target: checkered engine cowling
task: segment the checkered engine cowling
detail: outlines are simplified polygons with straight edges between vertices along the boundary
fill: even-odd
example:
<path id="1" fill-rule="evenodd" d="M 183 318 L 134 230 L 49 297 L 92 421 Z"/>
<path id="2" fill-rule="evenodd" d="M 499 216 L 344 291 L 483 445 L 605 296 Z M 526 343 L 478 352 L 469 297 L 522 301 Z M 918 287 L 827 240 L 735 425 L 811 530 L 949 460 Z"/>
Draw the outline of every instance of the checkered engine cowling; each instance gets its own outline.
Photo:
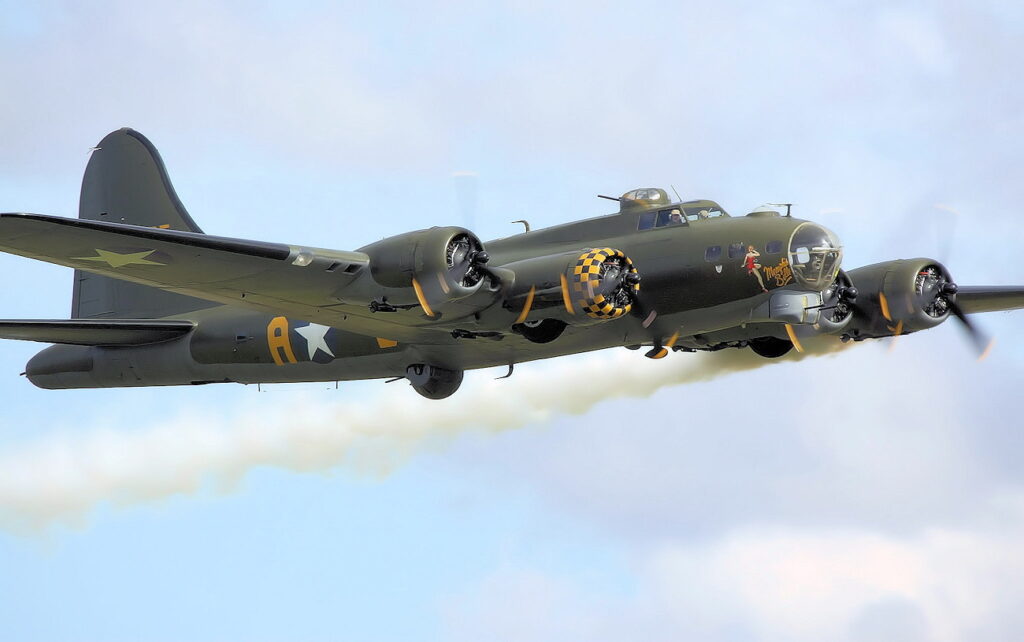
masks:
<path id="1" fill-rule="evenodd" d="M 637 274 L 637 270 L 631 261 L 622 251 L 610 248 L 598 248 L 589 250 L 580 256 L 572 270 L 572 294 L 578 308 L 588 316 L 596 319 L 605 320 L 614 319 L 626 314 L 631 310 L 635 296 L 639 289 L 639 280 L 625 278 L 629 274 Z"/>

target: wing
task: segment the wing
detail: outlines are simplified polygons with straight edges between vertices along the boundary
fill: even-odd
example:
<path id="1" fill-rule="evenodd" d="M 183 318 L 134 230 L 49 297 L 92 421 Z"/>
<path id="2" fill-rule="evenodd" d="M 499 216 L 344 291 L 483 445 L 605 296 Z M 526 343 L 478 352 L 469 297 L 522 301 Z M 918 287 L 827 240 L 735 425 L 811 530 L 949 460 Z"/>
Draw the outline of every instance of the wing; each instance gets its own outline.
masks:
<path id="1" fill-rule="evenodd" d="M 171 340 L 186 334 L 194 328 L 195 324 L 189 321 L 153 320 L 0 320 L 0 338 L 66 344 L 105 346 L 119 346 L 148 344 Z"/>
<path id="2" fill-rule="evenodd" d="M 204 234 L 33 214 L 0 214 L 0 250 L 44 261 L 222 303 L 256 309 L 338 326 L 343 318 L 352 314 L 370 316 L 365 306 L 346 305 L 340 296 L 356 279 L 370 279 L 366 254 L 212 236 Z M 377 328 L 401 327 L 378 315 L 366 331 L 372 334 Z"/>
<path id="3" fill-rule="evenodd" d="M 963 311 L 968 314 L 1009 310 L 1024 308 L 1024 286 L 961 286 L 958 291 L 956 299 Z"/>

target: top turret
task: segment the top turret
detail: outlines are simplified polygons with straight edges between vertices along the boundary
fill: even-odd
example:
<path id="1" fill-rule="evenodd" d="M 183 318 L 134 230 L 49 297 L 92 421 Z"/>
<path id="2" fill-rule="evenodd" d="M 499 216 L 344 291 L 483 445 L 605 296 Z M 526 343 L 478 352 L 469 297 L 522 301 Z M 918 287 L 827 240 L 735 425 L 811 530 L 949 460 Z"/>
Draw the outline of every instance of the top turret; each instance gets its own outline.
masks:
<path id="1" fill-rule="evenodd" d="M 638 208 L 646 208 L 658 206 L 667 205 L 671 203 L 666 191 L 659 188 L 638 188 L 630 191 L 624 194 L 618 199 L 620 204 L 620 212 L 632 211 Z"/>

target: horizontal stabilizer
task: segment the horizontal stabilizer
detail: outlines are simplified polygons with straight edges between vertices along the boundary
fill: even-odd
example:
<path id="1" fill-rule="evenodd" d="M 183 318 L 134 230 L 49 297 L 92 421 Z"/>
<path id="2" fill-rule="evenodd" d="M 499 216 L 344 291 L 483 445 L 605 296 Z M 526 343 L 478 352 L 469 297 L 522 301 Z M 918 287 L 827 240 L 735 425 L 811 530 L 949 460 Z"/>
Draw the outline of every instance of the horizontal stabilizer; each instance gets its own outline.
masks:
<path id="1" fill-rule="evenodd" d="M 978 313 L 1019 309 L 1024 307 L 1024 286 L 961 286 L 958 291 L 956 299 L 963 311 L 969 314 Z"/>
<path id="2" fill-rule="evenodd" d="M 0 338 L 35 341 L 47 343 L 70 344 L 93 346 L 124 346 L 150 344 L 171 340 L 185 335 L 195 327 L 194 322 L 175 320 L 99 320 L 72 319 L 68 320 L 0 320 Z"/>

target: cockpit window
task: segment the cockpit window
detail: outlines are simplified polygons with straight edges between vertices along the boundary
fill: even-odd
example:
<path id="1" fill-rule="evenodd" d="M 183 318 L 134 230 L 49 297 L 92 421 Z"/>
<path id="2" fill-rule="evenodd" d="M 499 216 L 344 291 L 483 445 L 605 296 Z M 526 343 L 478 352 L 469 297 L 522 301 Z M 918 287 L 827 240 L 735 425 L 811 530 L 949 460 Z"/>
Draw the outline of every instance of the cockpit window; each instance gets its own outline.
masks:
<path id="1" fill-rule="evenodd" d="M 678 208 L 673 208 L 659 211 L 658 214 L 656 226 L 661 227 L 673 225 L 684 225 L 686 222 L 680 209 Z"/>
<path id="2" fill-rule="evenodd" d="M 663 207 L 656 212 L 644 211 L 639 213 L 637 230 L 642 230 L 679 225 L 685 226 L 693 222 L 729 216 L 721 207 L 712 201 L 705 200 L 688 202 L 675 205 L 670 202 L 663 190 L 652 188 L 631 190 L 620 198 L 621 205 L 620 212 L 657 207 Z"/>
<path id="3" fill-rule="evenodd" d="M 642 212 L 639 217 L 638 230 L 646 230 L 654 227 L 679 226 L 686 226 L 687 222 L 680 208 L 672 208 L 658 211 L 650 211 Z"/>
<path id="4" fill-rule="evenodd" d="M 822 290 L 834 281 L 841 263 L 842 248 L 834 234 L 823 227 L 812 223 L 802 223 L 794 232 L 791 238 L 789 248 L 789 259 L 795 279 L 803 285 L 816 290 Z"/>
<path id="5" fill-rule="evenodd" d="M 712 207 L 705 207 L 698 206 L 694 207 L 685 207 L 685 216 L 687 221 L 696 221 L 725 216 L 724 212 L 719 209 Z"/>

